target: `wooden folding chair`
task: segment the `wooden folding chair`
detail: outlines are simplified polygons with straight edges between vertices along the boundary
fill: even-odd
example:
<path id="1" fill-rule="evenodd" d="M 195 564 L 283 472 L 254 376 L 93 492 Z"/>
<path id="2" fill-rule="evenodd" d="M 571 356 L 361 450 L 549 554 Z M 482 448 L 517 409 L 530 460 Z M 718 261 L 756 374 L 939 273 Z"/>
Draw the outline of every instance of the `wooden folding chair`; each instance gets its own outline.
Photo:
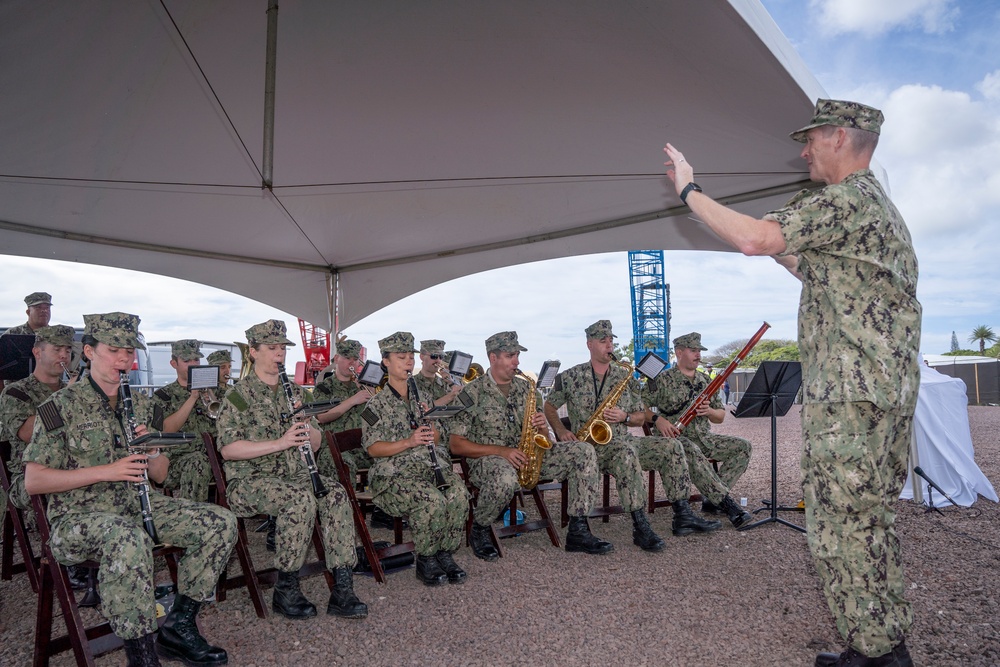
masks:
<path id="1" fill-rule="evenodd" d="M 655 486 L 656 470 L 651 470 L 647 472 L 649 477 L 648 484 L 648 501 L 647 510 L 650 514 L 654 513 L 656 508 L 661 507 L 667 507 L 672 504 L 667 498 L 655 498 Z M 645 436 L 655 435 L 652 430 L 652 424 L 648 422 L 643 424 L 643 432 Z M 695 492 L 689 496 L 689 502 L 698 502 L 702 500 L 702 494 Z M 712 465 L 716 473 L 718 473 L 718 461 L 710 458 L 708 460 Z"/>
<path id="2" fill-rule="evenodd" d="M 50 527 L 45 510 L 44 497 L 34 494 L 31 499 L 38 528 L 41 547 L 36 615 L 35 640 L 33 664 L 37 667 L 48 665 L 50 657 L 72 649 L 78 665 L 95 666 L 94 658 L 122 647 L 122 640 L 114 635 L 108 622 L 89 627 L 85 626 L 69 581 L 67 568 L 55 559 L 50 548 Z M 165 557 L 172 580 L 176 587 L 177 575 L 176 557 L 183 549 L 168 546 L 154 549 L 153 557 Z M 53 597 L 58 598 L 68 634 L 52 638 L 53 608 Z M 81 566 L 91 568 L 100 567 L 96 561 L 84 561 Z"/>
<path id="3" fill-rule="evenodd" d="M 33 593 L 38 593 L 38 575 L 39 559 L 35 554 L 27 534 L 24 511 L 16 507 L 8 501 L 7 510 L 4 514 L 2 532 L 3 543 L 0 555 L 0 578 L 10 581 L 15 573 L 27 572 Z M 9 495 L 11 484 L 11 477 L 8 465 L 11 454 L 11 444 L 6 441 L 0 441 L 0 486 L 4 495 Z M 22 559 L 20 563 L 13 563 L 13 551 L 15 538 L 20 547 Z"/>
<path id="4" fill-rule="evenodd" d="M 413 552 L 415 547 L 412 541 L 404 543 L 402 539 L 402 519 L 394 516 L 394 533 L 395 543 L 385 548 L 376 548 L 365 520 L 364 505 L 373 506 L 370 493 L 356 488 L 357 483 L 343 459 L 342 453 L 361 447 L 362 429 L 351 429 L 337 433 L 326 431 L 327 444 L 333 457 L 340 482 L 347 492 L 351 505 L 356 531 L 359 538 L 375 579 L 379 583 L 385 583 L 385 573 L 382 564 L 383 560 L 392 556 Z"/>
<path id="5" fill-rule="evenodd" d="M 258 617 L 266 618 L 269 612 L 263 596 L 263 584 L 273 585 L 277 578 L 277 570 L 273 567 L 259 570 L 254 566 L 244 517 L 237 517 L 237 541 L 234 548 L 242 570 L 242 574 L 230 576 L 224 571 L 217 588 L 217 599 L 223 602 L 226 598 L 226 591 L 238 588 L 246 587 Z M 213 476 L 216 504 L 231 510 L 227 501 L 225 476 L 214 440 L 208 432 L 202 434 Z M 323 574 L 330 589 L 334 586 L 333 576 L 325 566 L 325 553 L 317 521 L 314 526 L 312 541 L 317 554 L 317 561 L 305 562 L 298 575 L 303 578 L 319 574 Z"/>

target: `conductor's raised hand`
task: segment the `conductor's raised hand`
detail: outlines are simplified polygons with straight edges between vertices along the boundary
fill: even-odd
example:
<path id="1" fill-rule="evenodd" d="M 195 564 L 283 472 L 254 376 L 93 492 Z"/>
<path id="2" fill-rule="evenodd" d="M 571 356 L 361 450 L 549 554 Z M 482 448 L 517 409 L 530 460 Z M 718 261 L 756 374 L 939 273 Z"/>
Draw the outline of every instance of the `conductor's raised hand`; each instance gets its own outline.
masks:
<path id="1" fill-rule="evenodd" d="M 686 160 L 683 154 L 669 143 L 667 143 L 664 150 L 670 160 L 664 163 L 667 168 L 666 174 L 673 182 L 678 196 L 685 186 L 694 181 L 694 173 L 693 168 Z"/>

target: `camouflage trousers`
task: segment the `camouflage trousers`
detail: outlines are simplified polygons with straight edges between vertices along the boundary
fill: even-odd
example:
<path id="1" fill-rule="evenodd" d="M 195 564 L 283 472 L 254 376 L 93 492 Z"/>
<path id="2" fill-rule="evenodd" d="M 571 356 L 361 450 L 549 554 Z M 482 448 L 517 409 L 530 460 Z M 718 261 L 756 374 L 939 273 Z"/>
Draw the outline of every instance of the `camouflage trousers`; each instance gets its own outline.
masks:
<path id="1" fill-rule="evenodd" d="M 429 467 L 418 471 L 386 475 L 372 474 L 369 479 L 374 504 L 393 517 L 407 517 L 418 555 L 431 556 L 442 550 L 454 553 L 460 546 L 469 509 L 468 493 L 463 480 L 448 466 L 442 466 L 442 472 L 449 488 L 442 493 L 435 485 L 433 470 Z"/>
<path id="2" fill-rule="evenodd" d="M 684 435 L 690 440 L 699 446 L 704 456 L 719 461 L 719 469 L 718 476 L 727 488 L 732 488 L 744 473 L 749 465 L 751 454 L 751 445 L 748 440 L 736 437 L 709 433 Z"/>
<path id="3" fill-rule="evenodd" d="M 801 412 L 805 447 L 802 458 L 803 483 L 809 544 L 837 628 L 850 647 L 870 657 L 885 654 L 901 642 L 912 624 L 912 608 L 904 598 L 905 589 L 900 544 L 894 528 L 896 502 L 905 481 L 913 417 L 880 410 L 869 402 L 804 405 Z"/>
<path id="4" fill-rule="evenodd" d="M 357 448 L 340 454 L 348 470 L 351 479 L 356 479 L 359 470 L 365 470 L 370 469 L 374 462 L 373 458 L 362 448 Z M 335 479 L 339 479 L 334 459 L 329 447 L 322 446 L 316 457 L 316 462 L 321 475 Z"/>
<path id="5" fill-rule="evenodd" d="M 543 455 L 540 479 L 552 479 L 565 482 L 569 494 L 567 511 L 570 516 L 588 516 L 593 508 L 599 493 L 600 477 L 596 454 L 592 446 L 585 442 L 568 441 L 555 443 Z M 489 526 L 509 503 L 513 495 L 521 488 L 518 479 L 518 471 L 505 459 L 499 456 L 487 456 L 469 460 L 469 481 L 480 489 L 474 514 L 474 521 L 481 526 Z"/>
<path id="6" fill-rule="evenodd" d="M 208 500 L 209 488 L 212 481 L 212 475 L 207 456 L 204 452 L 199 451 L 177 456 L 168 455 L 169 461 L 168 473 L 163 485 L 166 489 L 170 489 L 174 496 L 191 500 L 203 502 Z"/>
<path id="7" fill-rule="evenodd" d="M 656 436 L 633 437 L 633 444 L 638 454 L 641 470 L 659 472 L 666 497 L 670 500 L 688 499 L 691 481 L 685 456 L 685 447 L 679 438 L 668 438 Z"/>
<path id="8" fill-rule="evenodd" d="M 101 609 L 116 635 L 123 639 L 136 639 L 157 630 L 154 590 L 153 545 L 139 518 L 137 497 L 135 516 L 81 511 L 68 513 L 58 518 L 51 526 L 51 547 L 54 555 L 61 564 L 72 565 L 87 560 L 99 561 L 98 581 L 102 600 Z M 230 511 L 215 505 L 167 497 L 153 492 L 150 499 L 154 522 L 159 538 L 167 544 L 185 548 L 178 565 L 178 592 L 198 601 L 205 601 L 213 595 L 218 579 L 226 564 L 237 537 L 236 518 Z"/>
<path id="9" fill-rule="evenodd" d="M 679 437 L 683 447 L 691 482 L 705 498 L 714 504 L 719 505 L 725 497 L 729 495 L 730 489 L 722 480 L 715 470 L 712 464 L 699 446 L 687 438 Z"/>
<path id="10" fill-rule="evenodd" d="M 635 446 L 636 438 L 614 438 L 607 445 L 594 445 L 599 467 L 601 473 L 608 473 L 614 478 L 620 501 L 625 511 L 629 512 L 640 509 L 644 509 L 646 505 L 646 495 L 639 455 Z"/>
<path id="11" fill-rule="evenodd" d="M 14 474 L 11 478 L 11 484 L 9 494 L 11 504 L 15 507 L 30 513 L 31 509 L 30 497 L 25 490 L 24 485 L 24 472 Z M 6 509 L 6 503 L 2 507 Z M 1 518 L 4 512 L 0 512 Z"/>
<path id="12" fill-rule="evenodd" d="M 324 498 L 315 498 L 308 473 L 303 469 L 303 473 L 290 477 L 258 477 L 242 479 L 231 482 L 227 489 L 227 499 L 236 516 L 251 517 L 261 513 L 276 516 L 276 529 L 274 567 L 282 572 L 296 572 L 303 566 L 310 545 L 315 523 L 318 518 L 327 569 L 333 569 L 341 565 L 353 566 L 356 562 L 355 537 L 352 511 L 345 488 L 331 478 L 319 476 L 329 492 Z"/>

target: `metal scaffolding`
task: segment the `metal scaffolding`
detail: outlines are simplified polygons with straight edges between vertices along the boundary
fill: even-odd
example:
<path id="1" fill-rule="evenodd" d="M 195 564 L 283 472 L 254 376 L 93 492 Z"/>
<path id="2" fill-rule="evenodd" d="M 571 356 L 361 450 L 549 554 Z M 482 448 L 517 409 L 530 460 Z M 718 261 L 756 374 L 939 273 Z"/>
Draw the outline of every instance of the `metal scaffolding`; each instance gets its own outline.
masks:
<path id="1" fill-rule="evenodd" d="M 651 351 L 662 357 L 665 361 L 669 361 L 669 330 L 670 312 L 669 285 L 664 280 L 664 262 L 662 250 L 641 250 L 628 252 L 629 259 L 634 345 L 634 364 L 638 363 L 642 356 Z"/>

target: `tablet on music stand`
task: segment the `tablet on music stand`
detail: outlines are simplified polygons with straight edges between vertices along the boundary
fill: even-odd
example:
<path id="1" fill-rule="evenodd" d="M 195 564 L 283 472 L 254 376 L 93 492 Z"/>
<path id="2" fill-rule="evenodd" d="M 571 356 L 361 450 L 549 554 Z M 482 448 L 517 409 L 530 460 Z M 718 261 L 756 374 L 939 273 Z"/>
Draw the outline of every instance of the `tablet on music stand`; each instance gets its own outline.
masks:
<path id="1" fill-rule="evenodd" d="M 320 401 L 302 405 L 294 410 L 293 416 L 300 415 L 310 417 L 324 413 L 338 405 L 342 401 L 339 399 L 334 400 Z"/>
<path id="2" fill-rule="evenodd" d="M 647 352 L 642 358 L 636 366 L 636 370 L 649 379 L 654 379 L 669 364 L 653 352 Z"/>
<path id="3" fill-rule="evenodd" d="M 205 389 L 217 389 L 219 382 L 219 366 L 209 365 L 188 366 L 188 387 L 190 391 Z"/>
<path id="4" fill-rule="evenodd" d="M 197 434 L 186 432 L 168 432 L 152 431 L 134 439 L 129 445 L 129 449 L 134 450 L 143 450 L 167 448 L 192 442 L 196 439 Z"/>
<path id="5" fill-rule="evenodd" d="M 364 365 L 358 376 L 358 383 L 373 387 L 379 386 L 385 374 L 385 372 L 379 363 L 371 360 L 367 360 Z"/>
<path id="6" fill-rule="evenodd" d="M 448 406 L 436 406 L 424 413 L 423 418 L 426 419 L 438 419 L 449 418 L 454 416 L 466 409 L 465 405 L 454 406 L 453 404 Z"/>
<path id="7" fill-rule="evenodd" d="M 451 354 L 451 359 L 449 363 L 449 371 L 452 376 L 460 379 L 464 377 L 472 364 L 473 356 L 467 353 L 455 350 Z"/>
<path id="8" fill-rule="evenodd" d="M 542 390 L 551 388 L 554 384 L 560 368 L 561 362 L 557 360 L 548 360 L 545 361 L 538 375 L 538 379 L 536 385 L 537 389 Z"/>

